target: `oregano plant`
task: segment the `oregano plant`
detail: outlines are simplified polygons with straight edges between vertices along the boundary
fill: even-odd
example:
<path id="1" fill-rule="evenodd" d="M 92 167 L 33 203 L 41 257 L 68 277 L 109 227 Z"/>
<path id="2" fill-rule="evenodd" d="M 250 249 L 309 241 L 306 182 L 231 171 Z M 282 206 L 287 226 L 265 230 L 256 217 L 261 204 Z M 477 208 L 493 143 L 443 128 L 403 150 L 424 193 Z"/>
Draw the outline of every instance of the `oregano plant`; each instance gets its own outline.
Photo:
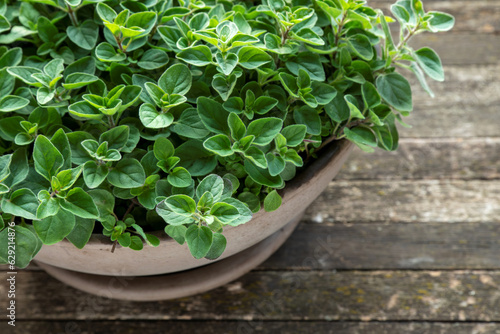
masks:
<path id="1" fill-rule="evenodd" d="M 244 1 L 212 0 L 32 0 L 22 1 L 0 0 L 0 244 L 0 262 L 26 267 L 43 244 L 50 245 L 66 239 L 81 249 L 95 232 L 110 237 L 113 251 L 118 244 L 136 250 L 160 244 L 155 231 L 163 231 L 181 244 L 185 243 L 195 258 L 217 259 L 227 246 L 223 227 L 247 223 L 257 210 L 275 211 L 281 204 L 281 188 L 333 141 L 350 140 L 364 150 L 396 150 L 398 143 L 397 123 L 410 114 L 413 106 L 410 83 L 397 69 L 412 71 L 425 90 L 433 95 L 425 80 L 445 80 L 440 57 L 430 48 L 413 49 L 409 43 L 412 37 L 423 32 L 440 32 L 452 29 L 454 17 L 441 12 L 425 11 L 421 0 L 398 0 L 390 9 L 393 18 L 359 0 L 266 0 Z M 15 243 L 15 261 L 5 245 Z"/>

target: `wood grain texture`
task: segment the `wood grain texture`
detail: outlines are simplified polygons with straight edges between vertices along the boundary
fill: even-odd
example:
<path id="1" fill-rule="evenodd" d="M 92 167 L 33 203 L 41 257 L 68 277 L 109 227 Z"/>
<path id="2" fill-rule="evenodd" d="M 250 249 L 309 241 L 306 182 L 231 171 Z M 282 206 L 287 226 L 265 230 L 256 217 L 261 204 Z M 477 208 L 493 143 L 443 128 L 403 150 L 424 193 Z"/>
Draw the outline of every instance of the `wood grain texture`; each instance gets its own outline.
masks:
<path id="1" fill-rule="evenodd" d="M 359 149 L 355 149 L 339 174 L 335 179 L 340 180 L 371 180 L 375 179 L 386 180 L 394 180 L 409 179 L 413 180 L 428 179 L 460 179 L 464 180 L 479 179 L 500 179 L 500 159 L 497 158 L 500 151 L 500 138 L 436 138 L 428 139 L 424 138 L 414 139 L 400 139 L 400 145 L 397 151 L 391 152 L 377 150 L 373 153 L 367 154 Z"/>
<path id="2" fill-rule="evenodd" d="M 450 65 L 493 64 L 498 64 L 500 53 L 500 36 L 493 34 L 487 34 L 464 32 L 463 33 L 449 34 L 444 33 L 432 34 L 421 34 L 414 37 L 409 43 L 413 48 L 418 49 L 422 47 L 431 47 L 439 54 L 441 59 L 444 64 Z"/>
<path id="3" fill-rule="evenodd" d="M 373 223 L 367 224 L 301 224 L 287 242 L 269 259 L 258 268 L 262 270 L 332 270 L 336 269 L 349 270 L 355 269 L 370 270 L 409 269 L 413 270 L 424 269 L 500 269 L 500 258 L 498 254 L 500 247 L 500 223 L 456 223 L 452 225 L 442 223 L 392 224 Z"/>
<path id="4" fill-rule="evenodd" d="M 500 306 L 500 271 L 352 271 L 337 272 L 331 271 L 253 272 L 227 285 L 208 293 L 172 301 L 143 303 L 123 302 L 92 296 L 62 285 L 42 272 L 30 272 L 26 271 L 17 280 L 18 320 L 86 320 L 138 320 L 234 320 L 259 321 L 263 320 L 296 321 L 302 320 L 315 321 L 347 320 L 358 321 L 500 321 L 500 315 L 497 311 Z M 5 305 L 6 299 L 5 289 L 2 285 L 0 292 L 0 304 Z"/>
<path id="5" fill-rule="evenodd" d="M 41 334 L 108 334 L 112 333 L 129 334 L 139 333 L 144 334 L 175 334 L 184 333 L 211 334 L 215 333 L 222 334 L 309 334 L 313 333 L 330 334 L 398 334 L 402 333 L 409 334 L 445 334 L 498 333 L 500 326 L 496 324 L 448 323 L 414 322 L 405 323 L 397 322 L 336 322 L 332 321 L 326 322 L 292 321 L 288 322 L 276 321 L 257 321 L 253 322 L 243 321 L 95 321 L 55 321 L 50 323 L 37 321 L 19 322 L 16 328 L 11 328 L 0 322 L 0 329 L 1 333 L 18 334 L 34 333 Z"/>
<path id="6" fill-rule="evenodd" d="M 320 222 L 408 222 L 420 223 L 489 222 L 500 222 L 500 181 L 494 180 L 489 181 L 475 180 L 470 181 L 458 180 L 438 180 L 380 181 L 376 180 L 358 181 L 346 181 L 340 180 L 331 183 L 329 187 L 306 211 L 305 219 Z"/>
<path id="7" fill-rule="evenodd" d="M 456 33 L 465 31 L 476 32 L 484 34 L 494 34 L 500 31 L 500 1 L 487 1 L 483 0 L 467 1 L 462 0 L 444 1 L 439 0 L 435 1 L 423 0 L 425 11 L 440 11 L 451 14 L 455 17 L 455 27 L 448 33 Z M 390 6 L 396 1 L 390 0 L 368 0 L 369 5 L 383 10 L 386 15 L 391 15 Z M 394 23 L 390 25 L 394 30 L 399 29 L 398 24 Z"/>

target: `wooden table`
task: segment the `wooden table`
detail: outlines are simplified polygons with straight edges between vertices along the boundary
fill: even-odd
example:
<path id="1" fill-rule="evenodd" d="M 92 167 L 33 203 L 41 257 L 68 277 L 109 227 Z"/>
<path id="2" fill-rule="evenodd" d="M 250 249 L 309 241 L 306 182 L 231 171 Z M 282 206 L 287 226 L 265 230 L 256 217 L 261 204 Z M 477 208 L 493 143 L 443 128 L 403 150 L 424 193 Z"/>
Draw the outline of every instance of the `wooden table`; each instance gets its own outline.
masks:
<path id="1" fill-rule="evenodd" d="M 414 128 L 402 130 L 401 148 L 395 153 L 379 152 L 369 155 L 356 151 L 335 181 L 308 211 L 304 220 L 285 246 L 257 269 L 240 279 L 209 293 L 173 301 L 146 303 L 123 302 L 95 297 L 65 286 L 34 267 L 20 272 L 17 277 L 17 327 L 7 327 L 4 320 L 0 325 L 0 333 L 142 333 L 454 333 L 500 333 L 500 4 L 500 0 L 434 1 L 425 3 L 427 8 L 446 11 L 456 15 L 457 23 L 453 33 L 417 36 L 414 46 L 431 46 L 441 54 L 446 70 L 446 82 L 431 84 L 437 96 L 432 100 L 415 84 L 413 116 L 408 120 Z M 6 286 L 3 278 L 0 287 L 0 306 L 6 310 Z M 386 9 L 390 1 L 369 1 Z"/>

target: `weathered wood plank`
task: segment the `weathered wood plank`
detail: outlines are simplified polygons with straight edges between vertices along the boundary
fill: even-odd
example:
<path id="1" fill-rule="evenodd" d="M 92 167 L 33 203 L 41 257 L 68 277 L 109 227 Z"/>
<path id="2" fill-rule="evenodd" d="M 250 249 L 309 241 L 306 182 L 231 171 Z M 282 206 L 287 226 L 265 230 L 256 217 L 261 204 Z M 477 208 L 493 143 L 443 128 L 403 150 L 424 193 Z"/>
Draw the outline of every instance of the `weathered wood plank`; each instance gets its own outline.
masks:
<path id="1" fill-rule="evenodd" d="M 443 63 L 448 65 L 484 64 L 498 64 L 500 53 L 500 36 L 477 33 L 464 32 L 464 33 L 449 34 L 445 33 L 433 34 L 421 34 L 414 37 L 409 43 L 416 49 L 426 46 L 434 49 L 440 56 Z"/>
<path id="2" fill-rule="evenodd" d="M 315 321 L 319 320 L 384 321 L 398 320 L 413 321 L 499 321 L 500 293 L 500 271 L 427 271 L 323 272 L 253 272 L 232 283 L 208 293 L 172 301 L 144 303 L 123 302 L 92 296 L 65 286 L 41 272 L 26 272 L 18 275 L 17 288 L 17 320 L 27 319 L 32 320 L 48 319 L 53 320 L 202 320 L 206 319 L 259 321 L 264 320 L 302 320 Z M 5 286 L 0 287 L 0 304 L 6 304 Z"/>
<path id="3" fill-rule="evenodd" d="M 500 32 L 500 1 L 486 1 L 482 0 L 468 1 L 459 0 L 449 1 L 435 1 L 423 0 L 425 11 L 440 11 L 448 13 L 455 17 L 455 26 L 449 33 L 455 33 L 465 31 L 470 31 L 479 32 L 485 34 L 492 34 Z M 389 8 L 396 1 L 390 0 L 370 0 L 369 4 L 374 7 L 383 9 L 386 15 L 391 15 Z M 393 29 L 400 27 L 396 24 L 392 24 Z"/>
<path id="4" fill-rule="evenodd" d="M 55 322 L 25 321 L 18 323 L 15 328 L 8 327 L 4 322 L 0 323 L 0 329 L 1 333 L 18 334 L 34 333 L 41 334 L 66 333 L 71 334 L 101 334 L 116 333 L 131 334 L 135 333 L 148 334 L 173 334 L 186 333 L 209 334 L 217 333 L 250 334 L 268 333 L 273 334 L 277 333 L 284 334 L 308 334 L 313 333 L 336 334 L 393 334 L 397 333 L 414 334 L 444 334 L 497 333 L 500 329 L 500 325 L 493 323 L 448 323 L 414 322 L 407 323 L 393 322 L 306 322 L 292 321 L 288 322 L 270 321 L 263 322 L 259 321 L 254 322 L 242 321 L 129 321 L 101 321 L 97 322 L 87 321 L 63 322 L 59 321 Z"/>
<path id="5" fill-rule="evenodd" d="M 496 180 L 482 181 L 441 180 L 423 181 L 346 181 L 340 180 L 331 183 L 327 190 L 306 211 L 306 220 L 333 222 L 416 222 L 421 223 L 428 222 L 432 223 L 473 222 L 500 222 L 500 181 Z"/>
<path id="6" fill-rule="evenodd" d="M 444 82 L 428 82 L 437 97 L 430 98 L 427 93 L 422 90 L 411 73 L 407 75 L 413 87 L 413 95 L 414 111 L 410 117 L 405 118 L 406 122 L 413 126 L 411 129 L 401 128 L 401 137 L 478 137 L 499 136 L 500 132 L 499 113 L 498 105 L 500 104 L 500 65 L 487 65 L 481 66 L 470 65 L 466 66 L 445 66 L 446 78 Z"/>
<path id="7" fill-rule="evenodd" d="M 500 179 L 500 159 L 497 158 L 500 151 L 500 138 L 447 138 L 415 139 L 400 139 L 400 145 L 397 151 L 391 152 L 377 150 L 373 153 L 367 154 L 359 149 L 355 149 L 336 178 L 342 180 L 399 179 Z"/>
<path id="8" fill-rule="evenodd" d="M 498 101 L 496 104 L 486 105 L 482 103 L 470 104 L 450 101 L 449 105 L 439 105 L 437 101 L 432 99 L 423 97 L 424 98 L 414 98 L 415 107 L 411 116 L 405 118 L 404 121 L 412 126 L 412 128 L 405 128 L 399 126 L 400 138 L 424 138 L 433 137 L 437 138 L 450 137 L 494 137 L 499 135 L 500 131 Z M 457 96 L 462 93 L 458 90 L 454 92 Z M 436 102 L 436 105 L 428 104 Z"/>
<path id="9" fill-rule="evenodd" d="M 452 225 L 440 223 L 398 224 L 388 224 L 374 223 L 372 224 L 301 224 L 286 243 L 269 259 L 258 268 L 262 270 L 294 270 L 375 269 L 500 269 L 500 223 L 457 223 Z"/>
<path id="10" fill-rule="evenodd" d="M 268 260 L 256 269 L 261 270 L 327 270 L 340 269 L 345 270 L 360 269 L 364 270 L 413 269 L 424 269 L 428 270 L 441 269 L 500 269 L 500 223 L 456 223 L 451 226 L 442 223 L 398 224 L 373 223 L 369 224 L 314 224 L 302 223 L 283 246 Z M 35 264 L 19 272 L 40 270 Z"/>
<path id="11" fill-rule="evenodd" d="M 476 112 L 480 111 L 482 107 L 497 104 L 500 99 L 500 80 L 498 76 L 500 73 L 500 63 L 497 59 L 497 64 L 485 65 L 452 66 L 451 64 L 445 64 L 444 68 L 446 76 L 446 80 L 442 82 L 429 81 L 429 85 L 435 93 L 436 98 L 430 98 L 428 94 L 420 88 L 420 86 L 410 72 L 407 77 L 411 78 L 412 87 L 414 87 L 414 93 L 413 97 L 415 106 L 416 110 L 420 110 L 430 106 L 439 107 L 457 107 L 463 105 L 473 105 L 477 106 Z"/>

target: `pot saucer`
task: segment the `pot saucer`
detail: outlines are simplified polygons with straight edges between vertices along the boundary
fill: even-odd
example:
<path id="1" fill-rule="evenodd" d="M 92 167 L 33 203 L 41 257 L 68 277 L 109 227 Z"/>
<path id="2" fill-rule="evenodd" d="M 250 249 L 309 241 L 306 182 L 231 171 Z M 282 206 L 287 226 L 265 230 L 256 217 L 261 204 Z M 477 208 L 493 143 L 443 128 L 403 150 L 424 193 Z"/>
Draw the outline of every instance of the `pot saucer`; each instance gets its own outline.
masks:
<path id="1" fill-rule="evenodd" d="M 285 242 L 301 219 L 304 214 L 300 214 L 286 225 L 267 238 L 253 246 L 239 253 L 217 262 L 197 268 L 185 271 L 163 275 L 132 277 L 93 275 L 60 268 L 40 262 L 36 263 L 50 275 L 62 282 L 77 289 L 96 295 L 107 298 L 134 301 L 158 301 L 185 297 L 205 292 L 230 282 L 240 277 L 262 263 L 268 258 Z"/>

